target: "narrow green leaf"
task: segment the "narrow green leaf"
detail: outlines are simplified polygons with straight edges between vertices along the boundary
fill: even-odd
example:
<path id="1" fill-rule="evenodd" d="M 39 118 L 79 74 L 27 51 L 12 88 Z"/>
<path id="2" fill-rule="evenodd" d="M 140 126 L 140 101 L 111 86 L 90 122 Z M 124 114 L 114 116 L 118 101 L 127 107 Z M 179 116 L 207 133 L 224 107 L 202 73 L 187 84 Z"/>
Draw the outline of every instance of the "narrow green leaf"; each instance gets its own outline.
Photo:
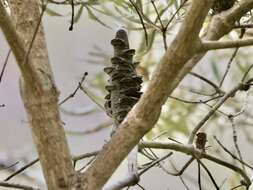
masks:
<path id="1" fill-rule="evenodd" d="M 153 43 L 155 39 L 156 30 L 154 30 L 151 32 L 152 33 L 148 35 L 149 37 L 148 43 L 149 41 L 148 46 L 145 46 L 147 47 L 142 50 L 144 51 L 138 52 L 138 53 L 136 57 L 138 57 L 138 58 L 143 56 L 149 52 L 152 47 Z"/>
<path id="2" fill-rule="evenodd" d="M 77 13 L 74 18 L 74 23 L 78 22 L 81 16 L 83 11 L 83 7 L 85 6 L 81 5 Z"/>
<path id="3" fill-rule="evenodd" d="M 216 63 L 212 61 L 211 64 L 211 68 L 217 81 L 220 81 L 222 77 L 221 76 L 220 71 L 219 73 L 219 68 L 218 68 Z"/>
<path id="4" fill-rule="evenodd" d="M 84 7 L 88 10 L 87 11 L 89 18 L 98 22 L 102 25 L 106 27 L 111 29 L 112 28 L 107 25 L 96 16 L 88 6 L 86 6 Z"/>
<path id="5" fill-rule="evenodd" d="M 55 11 L 47 7 L 45 11 L 49 16 L 61 16 L 59 17 L 64 16 L 62 15 L 59 13 L 58 13 Z"/>

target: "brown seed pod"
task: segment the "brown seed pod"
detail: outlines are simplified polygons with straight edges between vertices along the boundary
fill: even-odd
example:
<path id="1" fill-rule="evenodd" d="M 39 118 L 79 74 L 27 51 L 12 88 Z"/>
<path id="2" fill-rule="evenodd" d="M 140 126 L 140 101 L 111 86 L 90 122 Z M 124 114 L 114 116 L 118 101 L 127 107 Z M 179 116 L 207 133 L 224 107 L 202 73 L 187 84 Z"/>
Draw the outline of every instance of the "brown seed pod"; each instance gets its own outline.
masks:
<path id="1" fill-rule="evenodd" d="M 114 48 L 114 57 L 110 59 L 112 64 L 110 67 L 107 67 L 103 70 L 110 76 L 109 83 L 105 88 L 110 93 L 104 98 L 106 99 L 105 108 L 108 115 L 113 118 L 115 126 L 118 126 L 123 120 L 127 114 L 139 99 L 142 93 L 140 92 L 142 80 L 142 78 L 136 74 L 135 68 L 137 64 L 133 61 L 133 57 L 135 53 L 135 49 L 129 49 L 129 44 L 127 34 L 125 30 L 121 29 L 117 31 L 116 36 L 111 42 Z"/>

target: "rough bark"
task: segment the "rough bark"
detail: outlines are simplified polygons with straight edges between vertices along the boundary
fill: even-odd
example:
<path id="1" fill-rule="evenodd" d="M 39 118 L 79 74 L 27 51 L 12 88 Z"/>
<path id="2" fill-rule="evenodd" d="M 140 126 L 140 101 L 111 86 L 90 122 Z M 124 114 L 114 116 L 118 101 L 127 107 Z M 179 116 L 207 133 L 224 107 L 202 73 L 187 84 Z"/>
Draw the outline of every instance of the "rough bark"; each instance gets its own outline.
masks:
<path id="1" fill-rule="evenodd" d="M 21 71 L 22 76 L 21 83 L 21 93 L 35 144 L 38 152 L 44 175 L 49 190 L 68 189 L 69 182 L 74 171 L 72 165 L 71 158 L 58 110 L 58 93 L 53 80 L 53 75 L 50 67 L 43 27 L 40 25 L 28 57 L 28 62 L 24 60 L 27 55 L 28 49 L 31 43 L 33 35 L 40 20 L 39 0 L 11 0 L 12 18 L 8 16 L 3 7 L 3 5 L 0 1 L 0 25 L 14 54 Z"/>

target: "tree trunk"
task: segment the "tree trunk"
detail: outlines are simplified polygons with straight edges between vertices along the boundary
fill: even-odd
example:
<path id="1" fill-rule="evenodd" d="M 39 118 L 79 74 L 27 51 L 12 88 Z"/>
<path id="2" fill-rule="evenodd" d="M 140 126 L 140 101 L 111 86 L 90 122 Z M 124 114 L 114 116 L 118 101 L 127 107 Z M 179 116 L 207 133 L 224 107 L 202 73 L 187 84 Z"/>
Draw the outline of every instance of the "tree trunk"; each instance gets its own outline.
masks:
<path id="1" fill-rule="evenodd" d="M 0 25 L 15 56 L 21 71 L 22 77 L 20 81 L 21 87 L 20 85 L 21 94 L 27 114 L 33 137 L 39 156 L 46 182 L 49 190 L 65 189 L 69 189 L 69 187 L 71 177 L 74 173 L 70 154 L 58 109 L 58 96 L 59 94 L 54 83 L 53 75 L 50 67 L 44 32 L 41 24 L 37 31 L 36 29 L 41 19 L 39 1 L 35 0 L 12 0 L 11 3 L 12 17 L 10 17 L 4 9 L 3 4 L 0 2 Z M 34 41 L 32 39 L 35 33 L 37 33 Z M 32 46 L 31 51 L 28 49 Z"/>

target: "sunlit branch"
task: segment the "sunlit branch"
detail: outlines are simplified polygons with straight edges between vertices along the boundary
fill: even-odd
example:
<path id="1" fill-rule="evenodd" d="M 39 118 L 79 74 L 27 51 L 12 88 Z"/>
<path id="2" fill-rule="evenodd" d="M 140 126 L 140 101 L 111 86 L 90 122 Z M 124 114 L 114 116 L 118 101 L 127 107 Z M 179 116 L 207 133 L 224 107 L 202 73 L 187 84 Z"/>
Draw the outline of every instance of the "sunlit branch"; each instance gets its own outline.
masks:
<path id="1" fill-rule="evenodd" d="M 248 186 L 251 184 L 251 180 L 250 179 L 247 175 L 242 169 L 238 167 L 233 164 L 227 162 L 223 160 L 208 154 L 198 149 L 194 148 L 194 146 L 190 145 L 184 145 L 176 143 L 169 143 L 151 142 L 141 142 L 140 141 L 139 146 L 140 149 L 150 147 L 148 148 L 159 149 L 167 149 L 176 151 L 184 153 L 188 155 L 191 155 L 199 159 L 206 159 L 213 162 L 217 164 L 225 167 L 241 175 L 244 179 L 245 185 Z"/>
<path id="2" fill-rule="evenodd" d="M 222 41 L 203 41 L 201 47 L 201 51 L 215 50 L 218 49 L 235 48 L 249 46 L 253 45 L 253 38 L 244 38 L 246 39 L 242 39 L 230 41 L 226 40 Z"/>

